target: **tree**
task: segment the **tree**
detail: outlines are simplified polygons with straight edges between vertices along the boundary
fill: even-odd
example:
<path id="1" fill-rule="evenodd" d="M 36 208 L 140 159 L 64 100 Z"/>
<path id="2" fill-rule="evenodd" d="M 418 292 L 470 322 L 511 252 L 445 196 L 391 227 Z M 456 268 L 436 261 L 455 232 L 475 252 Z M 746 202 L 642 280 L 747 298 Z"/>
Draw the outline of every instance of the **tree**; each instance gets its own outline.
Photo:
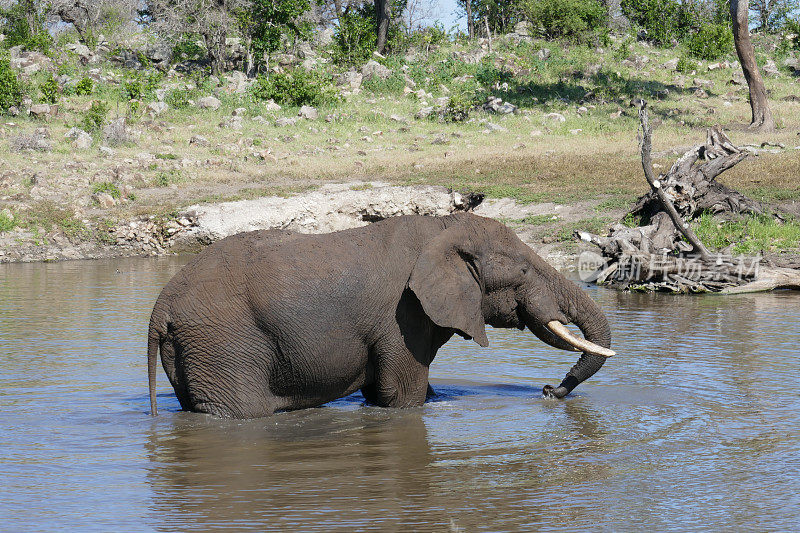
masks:
<path id="1" fill-rule="evenodd" d="M 800 8 L 800 1 L 796 0 L 754 0 L 751 4 L 751 9 L 757 13 L 760 24 L 757 31 L 766 32 L 775 32 L 781 29 L 791 14 Z"/>
<path id="2" fill-rule="evenodd" d="M 62 22 L 72 24 L 79 36 L 80 41 L 88 45 L 93 45 L 101 27 L 106 24 L 133 22 L 137 8 L 140 4 L 139 0 L 50 0 L 49 5 L 50 14 Z"/>
<path id="3" fill-rule="evenodd" d="M 391 10 L 391 0 L 375 0 L 376 26 L 377 37 L 376 46 L 377 52 L 381 54 L 385 53 L 386 47 L 388 41 L 389 27 L 392 15 Z"/>
<path id="4" fill-rule="evenodd" d="M 282 37 L 286 35 L 293 37 L 305 37 L 310 35 L 310 29 L 308 24 L 300 21 L 301 16 L 309 10 L 310 6 L 309 0 L 247 0 L 241 2 L 234 10 L 238 28 L 242 35 L 245 47 L 248 52 L 248 64 L 246 68 L 249 73 L 252 69 L 254 56 L 259 59 L 276 50 L 280 47 Z"/>
<path id="5" fill-rule="evenodd" d="M 768 105 L 765 86 L 756 62 L 748 26 L 748 0 L 731 0 L 730 5 L 735 49 L 743 70 L 746 81 L 748 85 L 752 118 L 750 128 L 758 131 L 767 132 L 774 131 L 775 127 L 774 121 Z"/>

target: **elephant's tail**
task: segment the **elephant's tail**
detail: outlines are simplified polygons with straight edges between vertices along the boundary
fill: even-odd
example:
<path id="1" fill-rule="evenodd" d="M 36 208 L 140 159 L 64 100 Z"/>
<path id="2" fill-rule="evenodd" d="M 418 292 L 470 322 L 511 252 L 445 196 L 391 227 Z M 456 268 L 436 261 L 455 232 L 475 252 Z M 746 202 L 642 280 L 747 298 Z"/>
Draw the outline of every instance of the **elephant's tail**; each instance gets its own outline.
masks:
<path id="1" fill-rule="evenodd" d="M 158 352 L 161 341 L 161 335 L 157 328 L 151 322 L 148 335 L 148 372 L 149 392 L 151 415 L 155 417 L 158 413 L 157 411 L 156 388 L 156 378 L 157 360 Z"/>

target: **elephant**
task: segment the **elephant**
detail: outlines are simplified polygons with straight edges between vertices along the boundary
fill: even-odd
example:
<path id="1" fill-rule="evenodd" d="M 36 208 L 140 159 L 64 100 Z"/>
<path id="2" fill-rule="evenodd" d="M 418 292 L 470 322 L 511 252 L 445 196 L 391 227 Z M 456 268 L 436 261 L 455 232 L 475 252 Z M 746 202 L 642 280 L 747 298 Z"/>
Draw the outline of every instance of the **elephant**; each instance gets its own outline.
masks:
<path id="1" fill-rule="evenodd" d="M 227 237 L 209 246 L 183 267 L 162 290 L 154 306 L 148 331 L 148 368 L 151 414 L 157 414 L 155 391 L 157 357 L 160 352 L 163 367 L 183 409 L 231 418 L 258 418 L 282 411 L 318 406 L 360 390 L 368 404 L 386 407 L 420 407 L 433 392 L 428 383 L 429 367 L 440 347 L 456 334 L 483 347 L 489 346 L 485 326 L 526 329 L 551 347 L 582 353 L 558 387 L 544 386 L 543 395 L 561 399 L 597 371 L 614 352 L 610 349 L 611 335 L 607 318 L 589 296 L 548 264 L 501 222 L 463 211 L 441 217 L 412 215 L 388 218 L 362 227 L 325 234 L 302 234 L 281 230 L 257 230 Z M 585 337 L 575 335 L 564 325 L 574 323 Z"/>

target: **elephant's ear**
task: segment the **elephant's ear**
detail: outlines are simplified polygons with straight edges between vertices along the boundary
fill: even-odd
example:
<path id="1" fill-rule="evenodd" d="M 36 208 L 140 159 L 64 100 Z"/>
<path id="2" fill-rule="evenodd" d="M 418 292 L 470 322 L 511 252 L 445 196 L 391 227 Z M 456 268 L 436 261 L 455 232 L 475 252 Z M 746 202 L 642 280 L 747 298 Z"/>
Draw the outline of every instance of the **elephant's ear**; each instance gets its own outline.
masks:
<path id="1" fill-rule="evenodd" d="M 482 285 L 476 264 L 474 254 L 470 249 L 465 229 L 457 226 L 445 230 L 424 247 L 416 262 L 409 279 L 408 285 L 420 301 L 425 312 L 434 323 L 441 327 L 456 329 L 472 339 L 482 347 L 488 346 L 481 306 L 483 294 Z"/>

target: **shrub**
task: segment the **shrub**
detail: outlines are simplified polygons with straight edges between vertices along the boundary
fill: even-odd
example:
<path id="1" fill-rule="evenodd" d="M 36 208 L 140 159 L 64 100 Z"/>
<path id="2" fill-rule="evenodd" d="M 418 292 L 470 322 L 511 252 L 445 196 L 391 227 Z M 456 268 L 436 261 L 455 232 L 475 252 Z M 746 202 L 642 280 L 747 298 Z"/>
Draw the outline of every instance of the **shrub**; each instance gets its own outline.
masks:
<path id="1" fill-rule="evenodd" d="M 371 14 L 366 6 L 359 9 L 349 10 L 339 17 L 339 24 L 335 31 L 333 53 L 333 58 L 336 63 L 343 64 L 360 64 L 370 58 L 376 46 L 376 38 L 374 18 L 374 6 Z"/>
<path id="2" fill-rule="evenodd" d="M 93 92 L 94 88 L 94 83 L 92 79 L 88 77 L 84 77 L 77 83 L 74 90 L 75 94 L 80 96 L 89 95 Z"/>
<path id="3" fill-rule="evenodd" d="M 273 73 L 269 76 L 259 76 L 251 88 L 251 94 L 255 99 L 266 100 L 272 99 L 281 104 L 293 106 L 311 105 L 316 106 L 328 104 L 339 99 L 338 92 L 330 79 L 319 73 L 306 71 L 302 68 L 282 73 Z"/>
<path id="4" fill-rule="evenodd" d="M 731 51 L 733 46 L 733 36 L 731 28 L 726 25 L 720 24 L 708 24 L 700 27 L 700 29 L 689 37 L 687 44 L 688 51 L 692 56 L 707 60 L 713 60 L 717 59 Z"/>
<path id="5" fill-rule="evenodd" d="M 95 132 L 100 130 L 106 119 L 109 109 L 108 105 L 104 102 L 96 100 L 91 103 L 90 107 L 84 114 L 81 123 L 82 128 L 88 132 Z"/>
<path id="6" fill-rule="evenodd" d="M 22 134 L 13 138 L 10 143 L 10 149 L 15 152 L 34 151 L 46 152 L 51 150 L 51 145 L 47 137 L 37 132 L 30 134 Z"/>
<path id="7" fill-rule="evenodd" d="M 8 48 L 20 45 L 29 50 L 37 50 L 47 55 L 53 40 L 49 33 L 44 29 L 45 17 L 45 10 L 38 7 L 43 3 L 32 0 L 19 0 L 7 8 L 0 8 L 0 32 L 6 36 L 2 44 Z"/>
<path id="8" fill-rule="evenodd" d="M 607 26 L 607 11 L 604 5 L 597 0 L 528 0 L 522 4 L 522 11 L 529 20 L 533 21 L 540 26 L 545 37 L 550 38 L 559 38 L 563 37 L 581 41 L 585 40 L 588 35 L 601 30 Z"/>
<path id="9" fill-rule="evenodd" d="M 189 107 L 191 99 L 194 93 L 193 91 L 189 91 L 185 89 L 176 89 L 168 92 L 165 98 L 165 103 L 174 109 L 184 109 Z"/>
<path id="10" fill-rule="evenodd" d="M 787 19 L 785 22 L 784 29 L 787 35 L 794 35 L 790 38 L 787 37 L 785 38 L 788 43 L 789 48 L 795 50 L 800 50 L 800 18 L 796 19 Z"/>
<path id="11" fill-rule="evenodd" d="M 8 59 L 2 58 L 0 61 L 0 112 L 6 113 L 10 107 L 19 105 L 23 98 L 24 94 L 23 87 L 16 72 L 11 68 Z"/>
<path id="12" fill-rule="evenodd" d="M 193 60 L 195 61 L 203 59 L 207 53 L 204 47 L 199 44 L 198 43 L 196 38 L 189 34 L 184 34 L 172 49 L 172 61 L 179 62 L 189 60 Z"/>
<path id="13" fill-rule="evenodd" d="M 51 73 L 39 86 L 39 90 L 41 94 L 41 102 L 49 104 L 54 104 L 57 102 L 59 94 L 59 88 L 58 83 L 52 75 Z"/>
<path id="14" fill-rule="evenodd" d="M 15 221 L 10 211 L 2 210 L 0 213 L 0 233 L 11 230 L 15 225 Z"/>
<path id="15" fill-rule="evenodd" d="M 692 25 L 692 16 L 688 4 L 677 0 L 621 0 L 621 6 L 622 12 L 629 20 L 647 31 L 648 39 L 660 45 L 669 44 L 673 38 L 679 38 L 689 33 Z"/>
<path id="16" fill-rule="evenodd" d="M 696 62 L 682 55 L 678 60 L 676 67 L 676 71 L 683 73 L 688 73 L 692 71 L 697 70 L 698 66 Z"/>
<path id="17" fill-rule="evenodd" d="M 465 91 L 461 92 L 453 92 L 447 105 L 441 112 L 441 119 L 445 122 L 463 122 L 467 120 L 471 112 L 479 104 L 479 98 L 474 91 Z"/>

